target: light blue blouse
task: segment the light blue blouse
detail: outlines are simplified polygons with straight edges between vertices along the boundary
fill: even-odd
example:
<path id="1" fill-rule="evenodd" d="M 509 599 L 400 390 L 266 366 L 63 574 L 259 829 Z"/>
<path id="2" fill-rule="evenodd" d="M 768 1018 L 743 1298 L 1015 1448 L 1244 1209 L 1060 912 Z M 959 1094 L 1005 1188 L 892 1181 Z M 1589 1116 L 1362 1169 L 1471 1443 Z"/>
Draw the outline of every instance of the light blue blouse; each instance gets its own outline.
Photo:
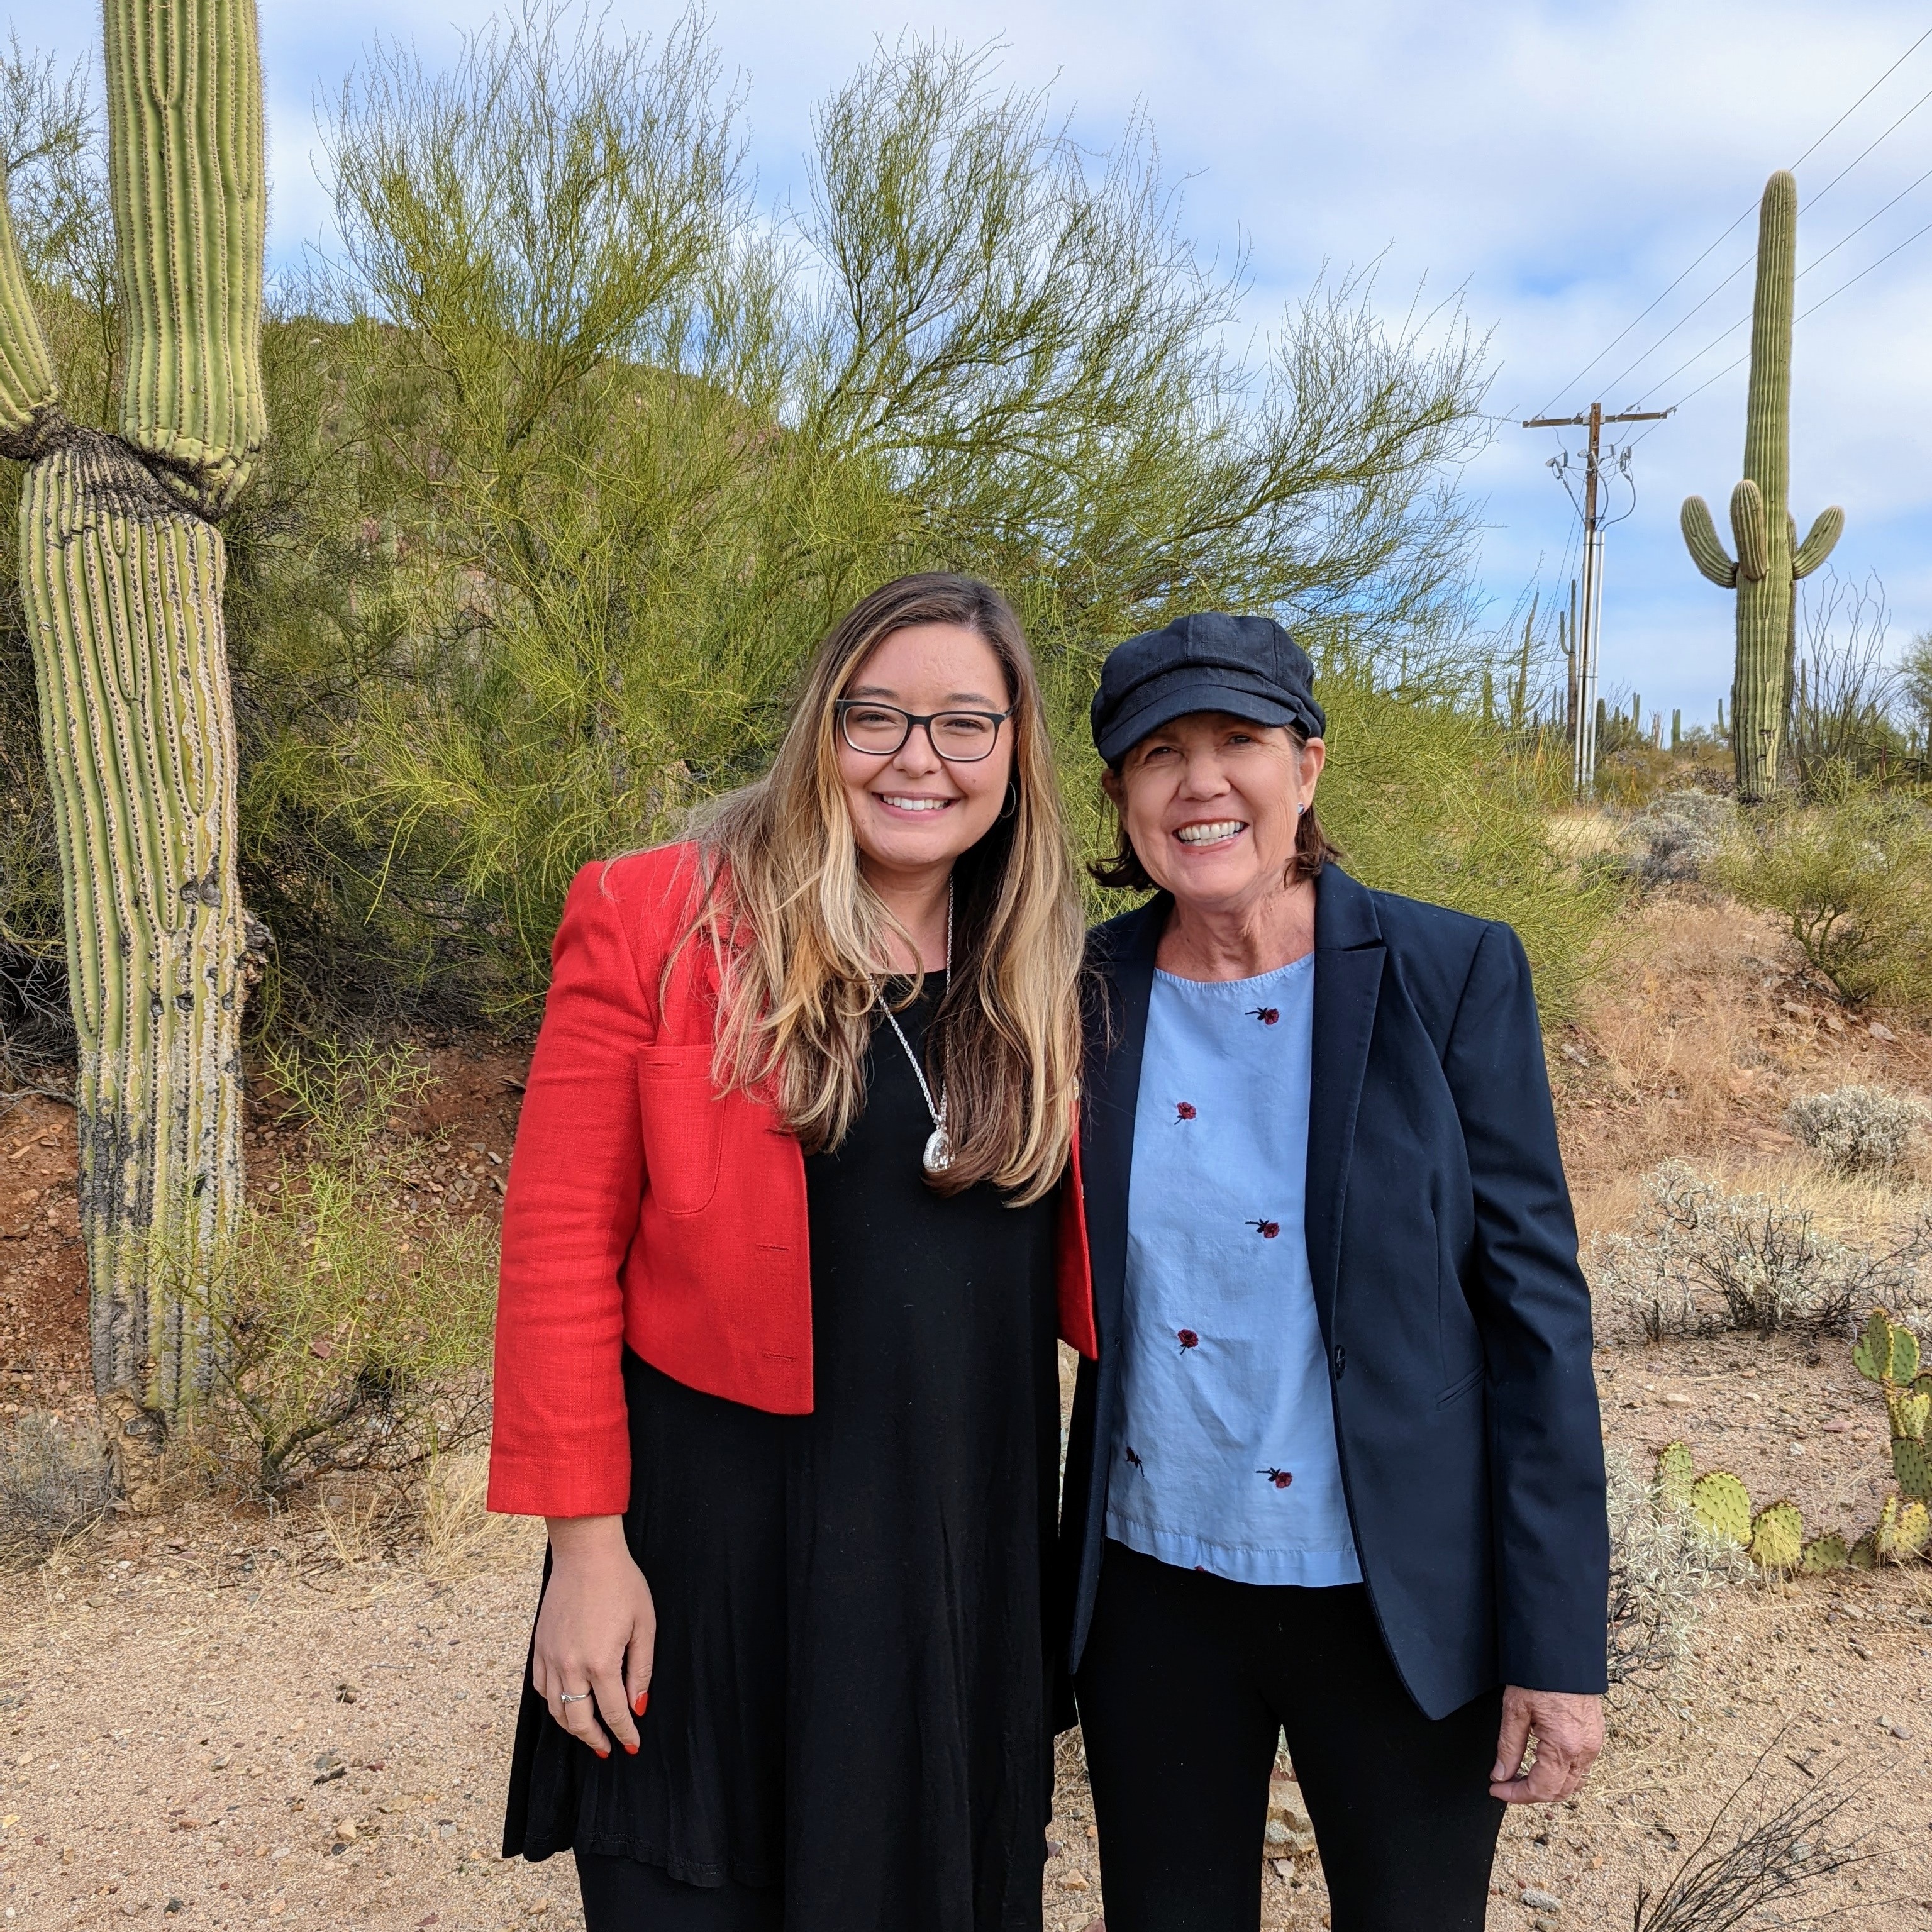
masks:
<path id="1" fill-rule="evenodd" d="M 1332 1586 L 1361 1580 L 1342 1492 L 1324 1344 L 1315 1307 L 1304 1226 L 1315 961 L 1310 955 L 1265 976 L 1233 982 L 1197 982 L 1157 971 L 1152 986 L 1138 1102 L 1128 1215 L 1123 1421 L 1109 1474 L 1107 1534 L 1158 1560 L 1256 1584 Z"/>

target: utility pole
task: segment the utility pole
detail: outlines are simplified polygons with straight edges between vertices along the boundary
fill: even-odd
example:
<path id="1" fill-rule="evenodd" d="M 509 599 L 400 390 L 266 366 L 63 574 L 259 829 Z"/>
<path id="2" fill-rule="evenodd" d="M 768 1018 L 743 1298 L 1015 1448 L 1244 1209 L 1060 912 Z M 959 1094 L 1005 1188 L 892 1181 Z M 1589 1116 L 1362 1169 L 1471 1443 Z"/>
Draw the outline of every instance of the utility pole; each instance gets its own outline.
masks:
<path id="1" fill-rule="evenodd" d="M 1664 420 L 1674 411 L 1630 412 L 1605 416 L 1600 402 L 1593 402 L 1587 413 L 1567 418 L 1539 417 L 1522 422 L 1525 428 L 1587 427 L 1588 442 L 1585 461 L 1583 573 L 1580 625 L 1572 637 L 1577 688 L 1573 776 L 1575 794 L 1581 800 L 1593 794 L 1597 750 L 1597 706 L 1603 567 L 1604 524 L 1600 513 L 1600 430 L 1604 424 Z M 1630 451 L 1626 447 L 1622 460 L 1627 465 Z"/>

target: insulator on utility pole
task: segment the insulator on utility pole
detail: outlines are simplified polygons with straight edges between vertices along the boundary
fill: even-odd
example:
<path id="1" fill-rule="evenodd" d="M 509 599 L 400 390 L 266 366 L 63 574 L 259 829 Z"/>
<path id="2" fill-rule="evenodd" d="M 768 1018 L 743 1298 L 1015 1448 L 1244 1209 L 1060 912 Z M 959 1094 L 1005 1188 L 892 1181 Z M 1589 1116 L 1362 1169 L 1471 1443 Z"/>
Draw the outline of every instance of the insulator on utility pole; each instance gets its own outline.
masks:
<path id="1" fill-rule="evenodd" d="M 1573 784 L 1580 800 L 1593 796 L 1602 706 L 1598 699 L 1604 524 L 1600 512 L 1599 485 L 1604 457 L 1600 436 L 1604 424 L 1664 420 L 1673 411 L 1629 412 L 1605 416 L 1600 402 L 1593 402 L 1588 412 L 1566 418 L 1540 417 L 1524 421 L 1525 428 L 1586 427 L 1589 433 L 1584 459 L 1584 544 L 1580 628 L 1573 628 L 1576 698 L 1570 709 L 1574 720 Z M 1618 455 L 1613 445 L 1610 452 L 1622 475 L 1628 477 L 1630 445 Z M 1561 478 L 1568 469 L 1568 452 L 1564 452 L 1561 463 L 1552 458 L 1550 465 Z"/>

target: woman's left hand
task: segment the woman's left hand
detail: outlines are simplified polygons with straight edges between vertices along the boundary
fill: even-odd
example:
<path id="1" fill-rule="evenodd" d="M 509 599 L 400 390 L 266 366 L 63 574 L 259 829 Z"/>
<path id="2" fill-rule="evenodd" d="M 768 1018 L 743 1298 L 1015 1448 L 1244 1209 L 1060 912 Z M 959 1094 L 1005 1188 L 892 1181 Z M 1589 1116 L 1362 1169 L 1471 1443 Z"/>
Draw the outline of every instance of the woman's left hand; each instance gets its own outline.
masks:
<path id="1" fill-rule="evenodd" d="M 1590 1767 L 1600 1752 L 1605 1733 L 1600 1696 L 1543 1691 L 1510 1686 L 1504 1690 L 1497 1759 L 1491 1774 L 1491 1796 L 1508 1803 L 1552 1803 L 1570 1797 L 1580 1789 Z M 1526 1773 L 1523 1763 L 1532 1735 L 1535 1742 L 1535 1761 Z"/>

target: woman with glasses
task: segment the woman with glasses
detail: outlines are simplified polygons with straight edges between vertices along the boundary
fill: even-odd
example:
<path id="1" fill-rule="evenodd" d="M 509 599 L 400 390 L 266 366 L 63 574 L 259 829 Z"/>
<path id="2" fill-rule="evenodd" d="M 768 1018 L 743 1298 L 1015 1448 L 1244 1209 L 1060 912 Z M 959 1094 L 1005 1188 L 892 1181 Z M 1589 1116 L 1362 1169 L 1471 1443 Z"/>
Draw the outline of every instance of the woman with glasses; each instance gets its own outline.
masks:
<path id="1" fill-rule="evenodd" d="M 589 1932 L 783 1928 L 792 1932 L 998 1932 L 1040 1925 L 1052 1730 L 1042 1580 L 1054 1532 L 1059 1430 L 1054 1336 L 1093 1351 L 1090 1292 L 1072 1150 L 1082 922 L 1033 666 L 1012 611 L 982 584 L 929 574 L 889 584 L 850 610 L 819 649 L 770 773 L 718 804 L 692 840 L 585 868 L 569 892 L 508 1183 L 498 1330 L 490 1507 L 546 1517 L 550 1547 L 514 1749 L 505 1853 L 575 1852 Z"/>

